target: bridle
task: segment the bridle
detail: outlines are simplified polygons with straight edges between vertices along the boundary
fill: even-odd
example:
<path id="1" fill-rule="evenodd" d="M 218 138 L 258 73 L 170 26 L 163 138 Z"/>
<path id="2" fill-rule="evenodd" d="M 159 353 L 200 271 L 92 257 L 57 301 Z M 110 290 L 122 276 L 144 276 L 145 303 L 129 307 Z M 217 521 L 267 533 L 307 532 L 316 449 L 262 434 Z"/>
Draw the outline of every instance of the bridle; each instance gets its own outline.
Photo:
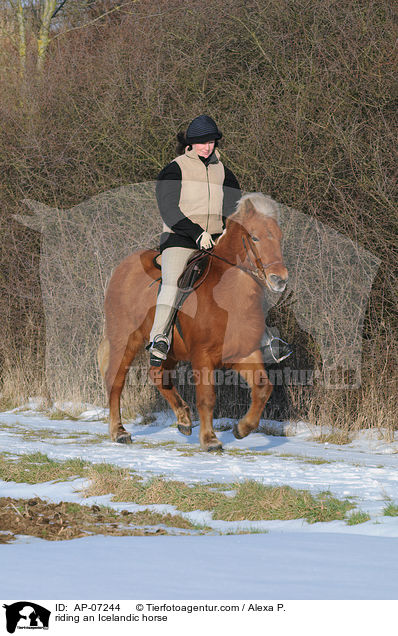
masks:
<path id="1" fill-rule="evenodd" d="M 259 277 L 258 272 L 262 273 L 264 278 L 266 278 L 265 270 L 274 265 L 278 264 L 283 265 L 283 264 L 280 260 L 271 262 L 266 264 L 263 263 L 254 244 L 253 239 L 247 234 L 247 241 L 253 254 L 255 258 L 255 266 L 250 257 L 247 245 L 246 244 L 245 238 L 242 234 L 242 240 L 247 256 L 249 263 L 253 266 L 253 270 L 251 270 L 254 274 Z"/>
<path id="2" fill-rule="evenodd" d="M 266 274 L 265 270 L 274 265 L 278 264 L 283 265 L 283 264 L 280 260 L 271 262 L 266 264 L 263 263 L 251 237 L 248 233 L 246 236 L 246 241 L 244 235 L 242 235 L 242 242 L 245 249 L 248 261 L 251 266 L 250 268 L 232 262 L 227 259 L 216 254 L 210 250 L 200 250 L 211 257 L 216 258 L 227 263 L 228 264 L 241 270 L 250 275 L 256 282 L 262 286 L 264 280 L 266 280 Z M 250 256 L 248 247 L 248 245 L 254 257 L 254 264 Z"/>

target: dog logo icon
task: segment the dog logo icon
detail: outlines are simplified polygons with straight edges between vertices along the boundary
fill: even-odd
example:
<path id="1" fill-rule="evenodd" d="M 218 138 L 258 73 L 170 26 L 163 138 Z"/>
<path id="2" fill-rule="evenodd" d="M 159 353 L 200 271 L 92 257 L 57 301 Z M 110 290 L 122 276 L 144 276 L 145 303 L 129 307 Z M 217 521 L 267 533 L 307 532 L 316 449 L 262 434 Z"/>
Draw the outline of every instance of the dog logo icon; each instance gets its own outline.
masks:
<path id="1" fill-rule="evenodd" d="M 17 628 L 20 629 L 48 629 L 49 619 L 51 612 L 45 608 L 32 602 L 26 601 L 21 601 L 8 605 L 4 604 L 3 606 L 6 611 L 6 625 L 8 633 L 13 634 Z"/>

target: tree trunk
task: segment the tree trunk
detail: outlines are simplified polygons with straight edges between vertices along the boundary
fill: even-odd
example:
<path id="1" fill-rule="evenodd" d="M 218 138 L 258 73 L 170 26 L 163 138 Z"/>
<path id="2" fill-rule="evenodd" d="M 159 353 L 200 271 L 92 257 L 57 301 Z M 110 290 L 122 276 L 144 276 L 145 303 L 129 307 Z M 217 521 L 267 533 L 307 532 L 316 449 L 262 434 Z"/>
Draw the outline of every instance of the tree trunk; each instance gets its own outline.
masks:
<path id="1" fill-rule="evenodd" d="M 42 12 L 41 19 L 41 24 L 38 39 L 38 54 L 37 67 L 40 72 L 43 68 L 49 41 L 49 33 L 52 17 L 56 7 L 56 0 L 45 0 L 44 5 Z"/>
<path id="2" fill-rule="evenodd" d="M 25 78 L 26 64 L 26 41 L 25 30 L 24 11 L 22 1 L 18 0 L 17 11 L 17 15 L 19 35 L 19 52 L 20 70 L 20 74 L 21 78 Z"/>

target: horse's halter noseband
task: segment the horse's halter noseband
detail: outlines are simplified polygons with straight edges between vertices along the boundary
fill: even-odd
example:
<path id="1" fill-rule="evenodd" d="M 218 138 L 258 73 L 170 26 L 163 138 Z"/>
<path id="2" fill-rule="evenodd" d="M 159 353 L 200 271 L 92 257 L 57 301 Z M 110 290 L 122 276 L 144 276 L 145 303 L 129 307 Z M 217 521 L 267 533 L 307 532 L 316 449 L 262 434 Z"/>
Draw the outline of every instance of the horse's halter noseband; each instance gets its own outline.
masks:
<path id="1" fill-rule="evenodd" d="M 265 264 L 262 261 L 254 244 L 253 240 L 249 234 L 247 234 L 247 242 L 254 256 L 254 265 L 250 257 L 248 247 L 246 243 L 245 236 L 242 235 L 242 241 L 247 255 L 248 261 L 253 268 L 248 271 L 258 278 L 260 278 L 260 274 L 262 274 L 264 279 L 266 279 L 266 275 L 265 270 L 272 266 L 276 264 L 282 265 L 282 261 L 275 261 Z"/>

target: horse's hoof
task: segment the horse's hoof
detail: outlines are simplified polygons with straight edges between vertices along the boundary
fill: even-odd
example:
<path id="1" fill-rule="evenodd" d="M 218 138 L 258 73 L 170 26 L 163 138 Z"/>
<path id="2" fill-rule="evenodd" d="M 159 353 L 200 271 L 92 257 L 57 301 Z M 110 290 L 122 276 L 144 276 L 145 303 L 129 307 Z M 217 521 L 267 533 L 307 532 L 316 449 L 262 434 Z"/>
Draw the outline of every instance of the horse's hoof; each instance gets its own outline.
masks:
<path id="1" fill-rule="evenodd" d="M 236 423 L 233 428 L 233 435 L 234 435 L 236 439 L 243 439 L 244 435 L 243 437 L 239 432 L 238 424 Z"/>
<path id="2" fill-rule="evenodd" d="M 223 450 L 222 443 L 220 442 L 216 444 L 216 443 L 209 444 L 207 448 L 207 452 L 212 452 L 221 451 Z"/>
<path id="3" fill-rule="evenodd" d="M 221 451 L 223 450 L 222 444 L 219 440 L 215 440 L 208 443 L 205 446 L 201 447 L 208 452 L 212 452 Z"/>
<path id="4" fill-rule="evenodd" d="M 178 422 L 177 427 L 180 432 L 181 433 L 187 436 L 191 435 L 192 433 L 192 426 L 190 425 L 186 425 Z"/>
<path id="5" fill-rule="evenodd" d="M 130 434 L 129 433 L 126 433 L 118 435 L 115 441 L 118 443 L 123 444 L 132 444 L 132 439 Z"/>

